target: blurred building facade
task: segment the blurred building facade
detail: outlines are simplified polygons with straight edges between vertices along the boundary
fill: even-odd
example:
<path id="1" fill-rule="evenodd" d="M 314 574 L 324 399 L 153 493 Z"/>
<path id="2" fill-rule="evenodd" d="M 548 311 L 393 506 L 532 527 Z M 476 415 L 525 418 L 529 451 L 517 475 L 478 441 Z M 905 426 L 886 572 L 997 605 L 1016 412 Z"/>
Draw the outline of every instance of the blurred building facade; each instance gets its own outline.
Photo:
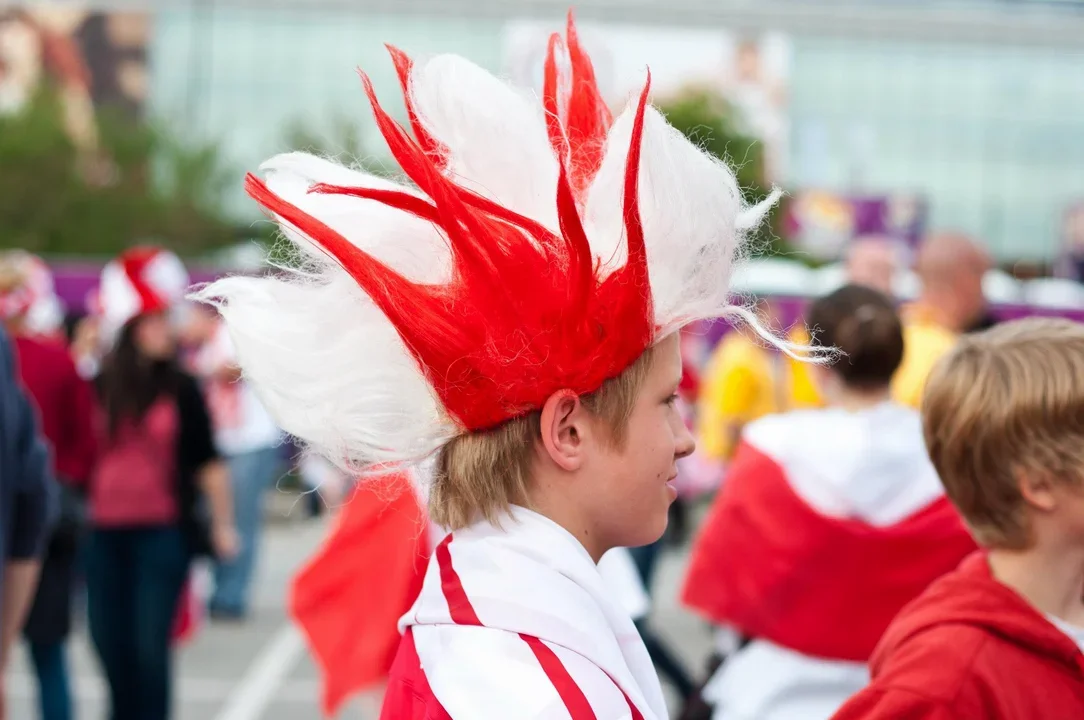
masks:
<path id="1" fill-rule="evenodd" d="M 581 0 L 575 4 L 581 21 L 695 29 L 718 27 L 740 35 L 774 31 L 787 37 L 785 170 L 779 179 L 787 189 L 820 188 L 849 192 L 915 192 L 928 199 L 931 225 L 959 228 L 979 235 L 1002 258 L 1052 260 L 1058 252 L 1065 211 L 1084 197 L 1084 2 L 792 2 L 785 0 L 679 0 L 671 4 L 646 0 Z M 181 132 L 217 139 L 238 169 L 251 170 L 272 153 L 291 149 L 287 129 L 298 124 L 336 144 L 335 127 L 347 121 L 361 127 L 364 152 L 380 159 L 386 153 L 374 130 L 354 68 L 365 68 L 390 109 L 400 112 L 396 79 L 382 44 L 389 41 L 415 55 L 454 51 L 495 72 L 506 69 L 508 23 L 539 18 L 559 25 L 568 0 L 195 0 L 155 2 L 90 2 L 105 9 L 143 10 L 151 14 L 147 111 Z M 240 216 L 255 216 L 255 207 L 241 195 L 239 183 L 231 204 Z"/>

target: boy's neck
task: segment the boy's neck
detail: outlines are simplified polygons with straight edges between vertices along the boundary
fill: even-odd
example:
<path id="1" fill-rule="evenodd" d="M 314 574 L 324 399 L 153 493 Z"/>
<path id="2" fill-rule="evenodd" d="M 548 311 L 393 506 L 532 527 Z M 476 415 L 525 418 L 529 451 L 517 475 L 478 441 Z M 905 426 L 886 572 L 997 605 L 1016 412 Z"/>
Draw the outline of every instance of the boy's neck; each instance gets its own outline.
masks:
<path id="1" fill-rule="evenodd" d="M 557 517 L 546 513 L 542 513 L 562 527 L 575 537 L 589 554 L 596 565 L 603 555 L 610 549 L 585 522 L 574 514 L 571 516 L 559 513 Z"/>
<path id="2" fill-rule="evenodd" d="M 568 531 L 584 548 L 596 564 L 605 552 L 611 549 L 586 520 L 575 508 L 561 503 L 548 502 L 549 497 L 532 497 L 525 505 L 533 511 L 548 518 Z"/>
<path id="3" fill-rule="evenodd" d="M 1074 625 L 1084 627 L 1084 548 L 1044 550 L 1034 547 L 1027 550 L 990 550 L 988 560 L 991 572 L 998 581 L 1014 590 L 1038 610 L 1046 615 L 1052 615 Z"/>

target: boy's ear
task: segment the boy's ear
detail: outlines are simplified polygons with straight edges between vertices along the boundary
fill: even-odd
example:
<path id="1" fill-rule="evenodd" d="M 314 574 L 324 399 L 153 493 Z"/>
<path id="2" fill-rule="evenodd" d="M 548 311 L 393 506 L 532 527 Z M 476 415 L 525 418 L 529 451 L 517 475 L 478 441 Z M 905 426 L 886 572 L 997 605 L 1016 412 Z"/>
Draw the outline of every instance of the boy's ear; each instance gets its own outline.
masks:
<path id="1" fill-rule="evenodd" d="M 542 407 L 541 414 L 541 438 L 546 453 L 557 466 L 566 471 L 572 472 L 582 467 L 584 460 L 584 442 L 586 430 L 586 411 L 579 397 L 569 390 L 562 390 L 550 396 Z"/>
<path id="2" fill-rule="evenodd" d="M 1022 468 L 1017 468 L 1013 471 L 1021 496 L 1028 505 L 1038 510 L 1045 512 L 1053 511 L 1057 505 L 1054 481 L 1048 473 L 1029 471 Z"/>

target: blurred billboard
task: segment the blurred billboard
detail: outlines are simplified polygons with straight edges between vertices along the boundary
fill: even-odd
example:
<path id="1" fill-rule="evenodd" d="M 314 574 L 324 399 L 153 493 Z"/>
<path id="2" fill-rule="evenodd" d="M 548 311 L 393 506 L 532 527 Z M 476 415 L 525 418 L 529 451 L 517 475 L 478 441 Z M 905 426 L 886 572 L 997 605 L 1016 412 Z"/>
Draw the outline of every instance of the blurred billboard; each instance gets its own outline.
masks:
<path id="1" fill-rule="evenodd" d="M 791 45 L 787 36 L 772 32 L 744 35 L 721 29 L 705 30 L 625 25 L 584 21 L 577 23 L 581 40 L 594 62 L 602 92 L 612 106 L 619 107 L 642 88 L 650 67 L 654 98 L 661 98 L 693 85 L 718 91 L 736 108 L 743 131 L 764 143 L 767 179 L 779 182 L 785 175 L 786 144 L 789 133 L 788 104 Z M 554 23 L 531 20 L 513 20 L 504 24 L 502 36 L 503 72 L 518 84 L 540 91 L 548 40 L 554 29 Z"/>
<path id="2" fill-rule="evenodd" d="M 912 249 L 916 247 L 926 229 L 928 211 L 927 204 L 922 196 L 906 193 L 880 194 L 850 194 L 817 189 L 796 191 L 786 204 L 785 233 L 796 250 L 819 261 L 831 261 L 843 258 L 851 241 L 859 237 L 875 235 L 898 241 L 902 246 Z"/>
<path id="3" fill-rule="evenodd" d="M 73 142 L 80 148 L 91 149 L 98 143 L 94 108 L 107 105 L 132 116 L 141 114 L 147 95 L 147 50 L 150 24 L 148 14 L 141 12 L 104 12 L 91 9 L 42 3 L 0 8 L 0 114 L 14 114 L 23 109 L 44 85 L 57 91 L 63 107 L 65 125 Z"/>

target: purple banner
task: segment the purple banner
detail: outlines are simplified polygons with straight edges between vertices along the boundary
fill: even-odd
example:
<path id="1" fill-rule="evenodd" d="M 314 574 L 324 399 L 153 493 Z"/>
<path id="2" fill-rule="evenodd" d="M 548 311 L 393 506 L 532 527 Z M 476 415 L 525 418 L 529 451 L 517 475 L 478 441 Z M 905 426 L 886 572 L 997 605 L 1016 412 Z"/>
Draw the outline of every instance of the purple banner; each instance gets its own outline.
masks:
<path id="1" fill-rule="evenodd" d="M 55 290 L 68 312 L 85 313 L 88 296 L 98 285 L 101 271 L 104 263 L 84 262 L 66 262 L 50 265 L 54 275 Z M 216 278 L 220 273 L 206 268 L 190 268 L 191 280 L 194 284 L 208 282 Z"/>
<path id="2" fill-rule="evenodd" d="M 858 237 L 876 235 L 896 240 L 909 248 L 915 248 L 925 231 L 927 211 L 926 203 L 920 196 L 908 194 L 853 196 L 818 190 L 798 191 L 787 204 L 784 223 L 784 235 L 795 249 L 823 261 L 837 260 L 843 256 L 849 243 Z"/>
<path id="3" fill-rule="evenodd" d="M 1084 310 L 1037 308 L 1020 304 L 992 305 L 993 314 L 1001 321 L 1009 321 L 1033 316 L 1062 317 L 1084 324 Z M 783 328 L 787 328 L 802 320 L 804 310 L 809 301 L 805 298 L 789 297 L 769 298 L 776 316 L 776 320 Z M 728 332 L 734 328 L 733 324 L 726 320 L 718 320 L 702 324 L 693 332 L 703 335 L 707 344 L 713 345 Z"/>

